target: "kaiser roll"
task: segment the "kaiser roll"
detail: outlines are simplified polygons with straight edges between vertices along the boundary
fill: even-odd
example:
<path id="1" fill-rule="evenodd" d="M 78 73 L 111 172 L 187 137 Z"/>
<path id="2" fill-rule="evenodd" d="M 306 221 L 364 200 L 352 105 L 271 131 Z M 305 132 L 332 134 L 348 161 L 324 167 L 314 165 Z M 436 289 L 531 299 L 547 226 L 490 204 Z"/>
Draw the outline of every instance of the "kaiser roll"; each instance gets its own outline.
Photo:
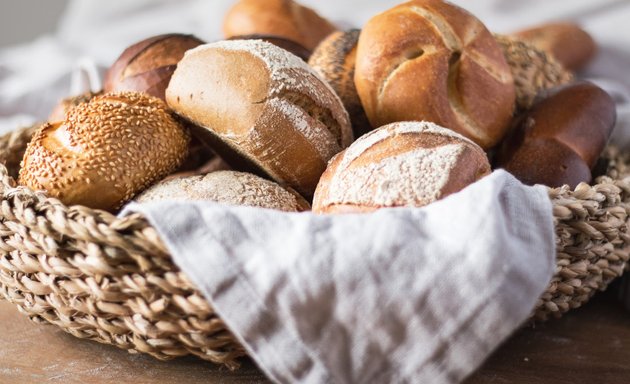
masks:
<path id="1" fill-rule="evenodd" d="M 377 129 L 360 138 L 347 149 L 332 159 L 317 188 L 313 203 L 313 211 L 317 213 L 335 213 L 368 212 L 381 208 L 409 206 L 420 207 L 457 192 L 491 172 L 485 152 L 480 147 L 468 139 L 452 131 L 428 122 L 402 122 L 387 125 Z"/>
<path id="2" fill-rule="evenodd" d="M 492 147 L 502 139 L 508 128 L 514 110 L 515 96 L 514 81 L 509 67 L 498 44 L 492 35 L 479 20 L 461 8 L 440 0 L 416 0 L 401 4 L 371 19 L 362 30 L 358 45 L 355 78 L 357 90 L 370 122 L 376 127 L 392 122 L 411 120 L 426 120 L 454 130 L 470 138 L 485 149 Z"/>
<path id="3" fill-rule="evenodd" d="M 177 178 L 161 182 L 150 188 L 137 197 L 136 201 L 143 203 L 167 200 L 184 201 L 199 200 L 210 201 L 228 205 L 248 206 L 292 212 L 306 211 L 310 209 L 309 204 L 296 192 L 282 188 L 280 185 L 251 174 L 232 171 L 220 171 L 202 175 Z"/>
<path id="4" fill-rule="evenodd" d="M 497 154 L 497 166 L 506 169 L 526 184 L 542 184 L 552 187 L 558 187 L 566 184 L 573 188 L 581 182 L 589 182 L 591 178 L 590 170 L 596 165 L 598 159 L 608 140 L 616 121 L 616 109 L 614 101 L 606 92 L 592 83 L 581 82 L 565 86 L 555 88 L 542 94 L 539 101 L 527 112 L 519 118 L 515 128 L 502 145 Z"/>
<path id="5" fill-rule="evenodd" d="M 291 0 L 240 0 L 229 10 L 224 19 L 223 30 L 226 38 L 237 36 L 256 34 L 263 34 L 281 36 L 296 42 L 311 51 L 328 35 L 336 30 L 335 26 L 311 9 Z"/>
<path id="6" fill-rule="evenodd" d="M 266 42 L 253 40 L 219 42 L 202 46 L 187 52 L 174 74 L 166 93 L 168 104 L 180 115 L 194 123 L 198 127 L 198 137 L 205 137 L 214 149 L 236 170 L 249 170 L 293 188 L 307 197 L 311 197 L 329 159 L 352 142 L 352 132 L 348 116 L 340 100 L 328 84 L 317 76 L 304 61 L 284 50 Z"/>
<path id="7" fill-rule="evenodd" d="M 164 100 L 164 92 L 177 65 L 186 51 L 204 43 L 203 41 L 191 35 L 177 34 L 165 34 L 143 40 L 127 48 L 115 62 L 106 73 L 104 83 L 104 92 L 128 91 L 143 92 Z"/>
<path id="8" fill-rule="evenodd" d="M 70 110 L 65 121 L 43 125 L 30 142 L 24 155 L 19 176 L 19 183 L 35 190 L 44 190 L 68 205 L 84 205 L 92 208 L 114 211 L 140 191 L 175 170 L 187 155 L 188 135 L 183 126 L 171 115 L 166 106 L 160 99 L 137 93 L 118 93 L 99 96 Z"/>
<path id="9" fill-rule="evenodd" d="M 324 39 L 313 53 L 308 63 L 317 73 L 327 81 L 339 96 L 349 114 L 355 137 L 359 137 L 368 132 L 372 129 L 359 98 L 354 81 L 357 42 L 361 31 L 353 28 L 352 30 L 335 32 Z"/>
<path id="10" fill-rule="evenodd" d="M 547 52 L 560 62 L 566 68 L 573 71 L 578 71 L 587 65 L 595 56 L 597 52 L 597 46 L 593 38 L 577 24 L 569 22 L 555 22 L 538 26 L 514 33 L 518 37 L 542 50 Z"/>

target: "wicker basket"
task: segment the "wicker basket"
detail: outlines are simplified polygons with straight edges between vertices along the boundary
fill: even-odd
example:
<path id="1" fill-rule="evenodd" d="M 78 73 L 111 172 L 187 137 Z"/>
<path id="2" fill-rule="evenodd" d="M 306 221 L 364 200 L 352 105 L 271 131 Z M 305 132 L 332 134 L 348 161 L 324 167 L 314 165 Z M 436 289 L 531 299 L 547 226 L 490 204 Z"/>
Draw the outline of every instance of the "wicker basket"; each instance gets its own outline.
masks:
<path id="1" fill-rule="evenodd" d="M 115 345 L 133 352 L 144 352 L 163 360 L 190 354 L 233 368 L 237 366 L 236 358 L 246 354 L 207 302 L 191 283 L 173 264 L 155 230 L 139 214 L 121 219 L 107 213 L 78 206 L 68 207 L 42 193 L 15 186 L 14 179 L 25 147 L 34 129 L 28 128 L 0 138 L 0 163 L 0 173 L 2 197 L 0 217 L 0 293 L 34 321 L 54 324 L 75 336 Z M 595 186 L 581 185 L 574 191 L 564 188 L 548 190 L 553 203 L 557 240 L 557 267 L 556 274 L 547 291 L 541 298 L 534 314 L 535 319 L 543 320 L 552 315 L 557 316 L 584 303 L 599 289 L 604 289 L 612 279 L 622 274 L 630 253 L 628 227 L 630 207 L 630 178 L 624 178 L 629 172 L 626 159 L 609 149 L 610 160 L 607 175 L 598 178 Z"/>

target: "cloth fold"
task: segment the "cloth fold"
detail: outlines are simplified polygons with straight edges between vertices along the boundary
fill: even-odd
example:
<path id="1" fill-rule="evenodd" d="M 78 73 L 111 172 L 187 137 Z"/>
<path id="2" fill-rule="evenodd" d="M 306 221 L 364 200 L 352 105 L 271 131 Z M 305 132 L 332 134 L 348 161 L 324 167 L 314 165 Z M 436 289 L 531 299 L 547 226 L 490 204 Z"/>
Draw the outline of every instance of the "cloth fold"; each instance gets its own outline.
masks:
<path id="1" fill-rule="evenodd" d="M 195 283 L 266 374 L 277 383 L 374 383 L 391 382 L 455 383 L 462 380 L 481 364 L 491 351 L 525 321 L 550 280 L 554 268 L 555 248 L 552 208 L 545 187 L 526 187 L 504 171 L 498 171 L 458 193 L 421 209 L 387 209 L 364 215 L 319 216 L 309 213 L 290 214 L 247 207 L 228 207 L 205 202 L 169 202 L 129 205 L 122 214 L 142 212 L 161 235 L 175 262 Z"/>

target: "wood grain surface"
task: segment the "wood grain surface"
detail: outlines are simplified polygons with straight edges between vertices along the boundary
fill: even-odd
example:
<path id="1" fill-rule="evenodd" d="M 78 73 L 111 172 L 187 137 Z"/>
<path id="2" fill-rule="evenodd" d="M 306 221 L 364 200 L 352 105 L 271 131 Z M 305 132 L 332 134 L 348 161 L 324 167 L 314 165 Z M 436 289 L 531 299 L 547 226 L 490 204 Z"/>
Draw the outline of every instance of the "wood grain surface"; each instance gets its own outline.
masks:
<path id="1" fill-rule="evenodd" d="M 51 326 L 44 326 L 31 323 L 11 305 L 3 301 L 0 304 L 0 383 L 135 383 L 212 383 L 230 384 L 243 383 L 268 383 L 264 376 L 251 361 L 246 360 L 238 371 L 232 372 L 194 358 L 183 358 L 168 362 L 160 362 L 148 356 L 133 354 L 109 346 L 74 338 Z M 466 384 L 575 383 L 598 383 L 623 384 L 630 383 L 630 315 L 609 295 L 600 295 L 596 300 L 558 320 L 523 329 L 506 342 Z"/>

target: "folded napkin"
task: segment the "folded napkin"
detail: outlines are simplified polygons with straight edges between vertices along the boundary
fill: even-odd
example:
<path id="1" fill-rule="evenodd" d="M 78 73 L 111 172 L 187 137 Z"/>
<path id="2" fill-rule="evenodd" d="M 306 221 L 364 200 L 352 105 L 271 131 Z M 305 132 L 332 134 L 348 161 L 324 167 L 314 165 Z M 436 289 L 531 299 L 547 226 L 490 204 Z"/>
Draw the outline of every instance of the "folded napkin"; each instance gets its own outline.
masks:
<path id="1" fill-rule="evenodd" d="M 551 204 L 544 187 L 526 187 L 504 171 L 498 171 L 461 192 L 424 208 L 417 209 L 397 208 L 361 215 L 317 216 L 311 213 L 286 213 L 247 207 L 230 207 L 204 202 L 169 202 L 129 205 L 121 215 L 141 211 L 161 235 L 178 266 L 189 276 L 269 378 L 279 383 L 457 383 L 474 371 L 495 348 L 528 318 L 537 300 L 548 284 L 554 270 L 555 246 Z"/>

